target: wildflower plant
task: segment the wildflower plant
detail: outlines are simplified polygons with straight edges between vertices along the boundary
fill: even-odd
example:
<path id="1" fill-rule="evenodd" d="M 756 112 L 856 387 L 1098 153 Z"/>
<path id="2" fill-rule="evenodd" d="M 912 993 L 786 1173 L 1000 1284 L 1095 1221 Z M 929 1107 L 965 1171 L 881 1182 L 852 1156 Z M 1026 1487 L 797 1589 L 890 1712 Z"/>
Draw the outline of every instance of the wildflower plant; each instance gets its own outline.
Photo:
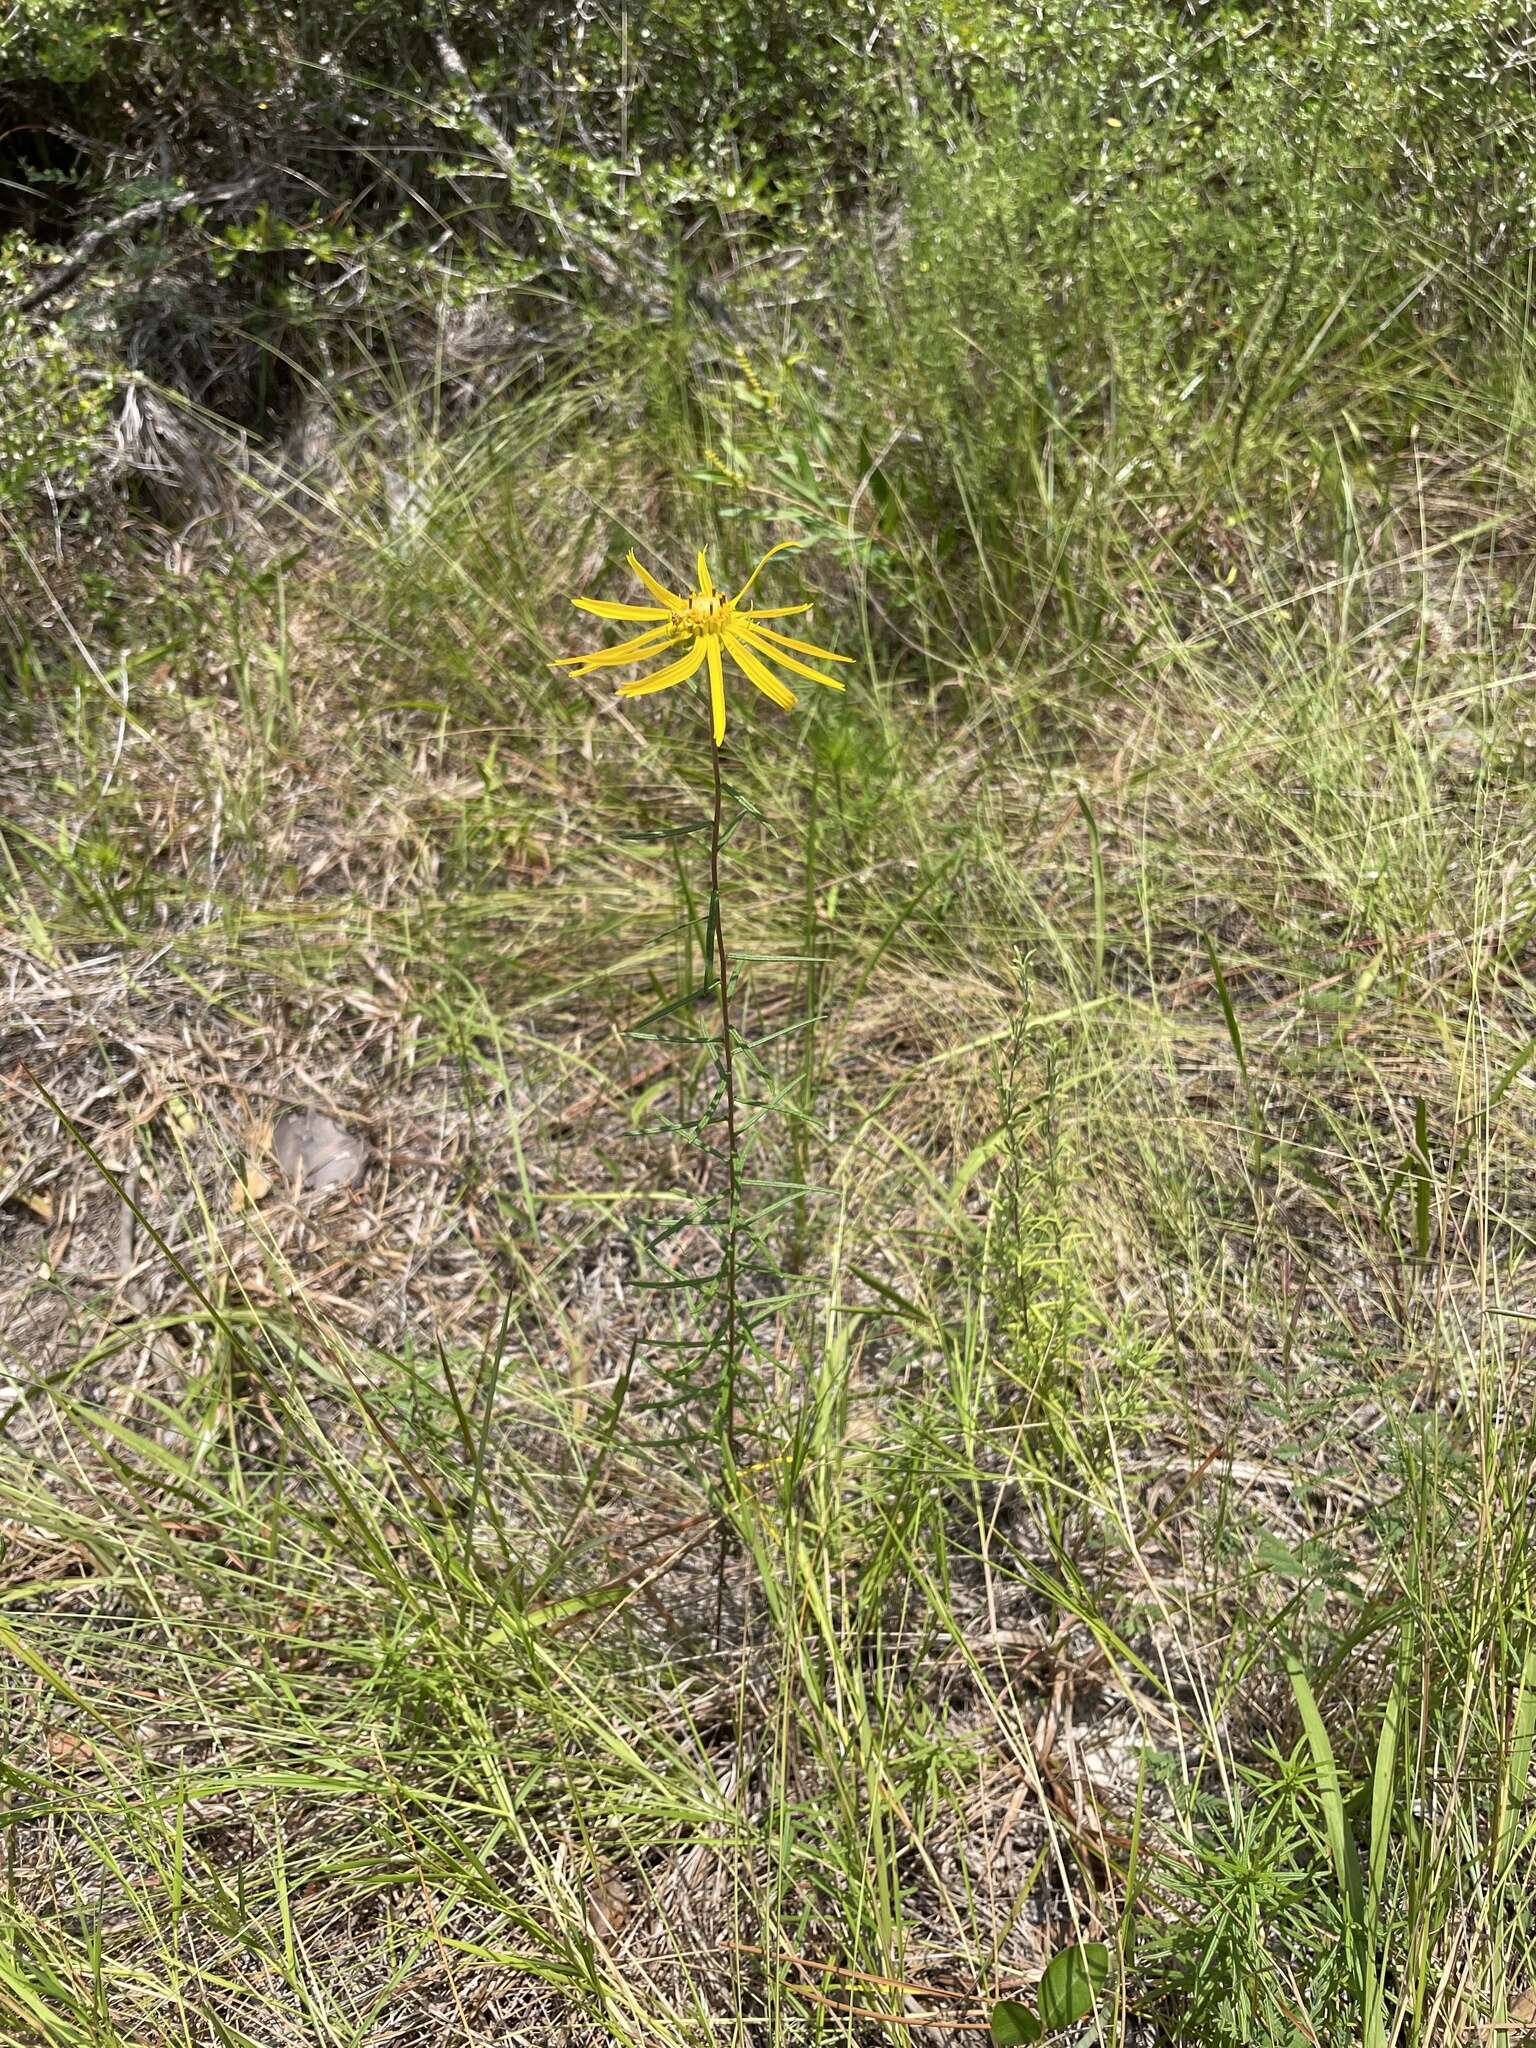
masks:
<path id="1" fill-rule="evenodd" d="M 708 915 L 704 945 L 707 985 L 654 1014 L 659 1018 L 700 994 L 718 994 L 717 1097 L 705 1119 L 711 1121 L 717 1107 L 725 1123 L 726 1205 L 719 1229 L 722 1257 L 718 1279 L 722 1316 L 714 1345 L 720 1362 L 716 1381 L 717 1419 L 728 1482 L 737 1474 L 736 1394 L 743 1351 L 741 1270 L 742 1184 L 736 1053 L 741 1049 L 733 1024 L 731 975 L 722 907 L 720 856 L 730 831 L 750 807 L 736 797 L 737 816 L 724 828 L 725 795 L 722 757 L 727 726 L 726 659 L 779 710 L 793 709 L 798 698 L 775 668 L 841 690 L 844 681 L 810 665 L 811 660 L 846 665 L 852 658 L 785 633 L 765 622 L 803 615 L 813 609 L 808 602 L 757 609 L 749 597 L 767 562 L 800 543 L 786 540 L 767 550 L 735 594 L 716 589 L 703 549 L 696 556 L 696 585 L 684 595 L 667 588 L 630 551 L 626 561 L 653 603 L 633 603 L 583 596 L 573 599 L 576 608 L 598 619 L 636 625 L 643 630 L 614 645 L 563 658 L 558 664 L 580 677 L 660 660 L 660 666 L 618 684 L 620 698 L 656 694 L 704 673 L 707 683 L 713 792 L 710 822 Z"/>
<path id="2" fill-rule="evenodd" d="M 697 555 L 697 585 L 684 597 L 665 588 L 630 551 L 628 565 L 656 603 L 647 606 L 577 596 L 575 608 L 602 619 L 645 624 L 646 630 L 616 645 L 564 659 L 560 664 L 583 676 L 606 668 L 636 666 L 663 654 L 675 654 L 659 669 L 619 684 L 618 696 L 628 698 L 656 693 L 692 678 L 702 666 L 707 668 L 713 744 L 717 752 L 724 743 L 727 721 L 723 658 L 728 654 L 744 675 L 780 709 L 792 709 L 797 700 L 792 689 L 768 667 L 769 662 L 834 689 L 843 689 L 843 681 L 806 664 L 801 655 L 843 664 L 851 658 L 777 631 L 762 622 L 808 613 L 809 603 L 755 610 L 746 599 L 767 561 L 798 544 L 790 540 L 767 550 L 735 596 L 715 590 L 704 550 Z"/>

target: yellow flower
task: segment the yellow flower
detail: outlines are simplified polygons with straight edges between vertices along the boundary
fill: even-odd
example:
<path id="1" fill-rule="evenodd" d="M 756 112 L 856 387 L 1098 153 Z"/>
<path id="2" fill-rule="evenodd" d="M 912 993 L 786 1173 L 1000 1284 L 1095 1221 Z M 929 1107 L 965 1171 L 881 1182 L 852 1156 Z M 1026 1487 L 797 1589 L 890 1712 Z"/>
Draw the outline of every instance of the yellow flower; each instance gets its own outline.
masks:
<path id="1" fill-rule="evenodd" d="M 681 652 L 659 669 L 618 685 L 621 698 L 650 694 L 686 680 L 707 664 L 714 745 L 722 744 L 726 723 L 723 657 L 727 654 L 757 688 L 782 710 L 794 707 L 796 694 L 767 666 L 767 662 L 839 690 L 844 682 L 807 665 L 799 656 L 846 663 L 852 658 L 772 630 L 761 622 L 810 611 L 808 604 L 757 610 L 744 602 L 762 567 L 776 554 L 799 544 L 785 541 L 764 554 L 742 588 L 732 596 L 715 590 L 703 550 L 697 557 L 697 586 L 684 597 L 669 591 L 630 553 L 627 558 L 631 570 L 656 600 L 656 605 L 635 605 L 581 597 L 572 600 L 577 608 L 600 618 L 646 624 L 647 630 L 613 646 L 559 662 L 581 676 L 606 667 L 628 667 L 679 648 Z"/>

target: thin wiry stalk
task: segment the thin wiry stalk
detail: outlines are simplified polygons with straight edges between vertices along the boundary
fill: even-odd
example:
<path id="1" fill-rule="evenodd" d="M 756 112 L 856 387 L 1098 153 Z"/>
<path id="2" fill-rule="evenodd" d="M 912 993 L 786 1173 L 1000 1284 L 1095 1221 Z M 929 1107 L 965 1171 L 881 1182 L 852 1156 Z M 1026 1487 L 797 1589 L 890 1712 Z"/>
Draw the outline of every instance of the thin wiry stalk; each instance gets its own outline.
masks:
<path id="1" fill-rule="evenodd" d="M 729 974 L 720 891 L 720 852 L 723 798 L 720 745 L 712 743 L 713 797 L 710 845 L 710 890 L 709 929 L 713 932 L 715 959 L 720 999 L 720 1041 L 726 1127 L 727 1198 L 722 1267 L 724 1291 L 723 1346 L 720 1413 L 728 1480 L 733 1480 L 737 1463 L 735 1405 L 738 1358 L 738 1249 L 740 1198 L 740 1165 L 738 1152 Z M 717 1571 L 715 1632 L 718 1639 L 723 1608 L 726 1549 L 725 1525 L 722 1521 L 719 1567 Z"/>

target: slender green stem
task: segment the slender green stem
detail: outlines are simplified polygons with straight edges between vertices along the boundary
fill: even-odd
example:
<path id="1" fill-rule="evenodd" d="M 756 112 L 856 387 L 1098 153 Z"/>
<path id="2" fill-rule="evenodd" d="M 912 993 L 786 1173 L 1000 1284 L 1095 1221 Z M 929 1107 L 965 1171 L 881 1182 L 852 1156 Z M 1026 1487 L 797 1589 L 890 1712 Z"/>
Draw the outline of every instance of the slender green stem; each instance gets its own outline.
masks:
<path id="1" fill-rule="evenodd" d="M 710 926 L 713 932 L 720 1005 L 720 1042 L 726 1123 L 727 1203 L 722 1265 L 725 1302 L 723 1324 L 723 1366 L 721 1388 L 722 1439 L 730 1481 L 734 1481 L 737 1459 L 735 1402 L 738 1361 L 738 1245 L 740 1204 L 740 1165 L 738 1152 L 729 973 L 720 894 L 720 853 L 723 801 L 720 746 L 712 744 L 713 804 L 710 844 Z M 726 1525 L 722 1518 L 720 1555 L 717 1574 L 715 1634 L 719 1641 L 723 1606 L 727 1546 Z"/>
<path id="2" fill-rule="evenodd" d="M 724 1247 L 725 1317 L 724 1330 L 726 1435 L 734 1456 L 734 1387 L 737 1359 L 737 1267 L 740 1182 L 733 1061 L 733 1042 L 727 957 L 720 897 L 719 862 L 723 797 L 719 746 L 712 747 L 713 779 L 713 809 L 710 848 L 711 905 L 720 998 L 721 1046 L 727 1137 L 728 1205 Z"/>

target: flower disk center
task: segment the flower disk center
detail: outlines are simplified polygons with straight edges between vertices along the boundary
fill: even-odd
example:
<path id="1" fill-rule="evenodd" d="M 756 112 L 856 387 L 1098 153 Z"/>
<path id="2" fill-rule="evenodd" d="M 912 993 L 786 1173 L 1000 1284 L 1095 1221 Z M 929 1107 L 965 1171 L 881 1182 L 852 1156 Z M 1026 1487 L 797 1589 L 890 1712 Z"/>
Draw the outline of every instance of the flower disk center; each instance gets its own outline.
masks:
<path id="1" fill-rule="evenodd" d="M 729 626 L 734 608 L 732 600 L 726 595 L 718 593 L 705 594 L 697 590 L 690 592 L 688 608 L 683 623 L 688 633 L 695 638 L 704 635 L 723 636 Z"/>

